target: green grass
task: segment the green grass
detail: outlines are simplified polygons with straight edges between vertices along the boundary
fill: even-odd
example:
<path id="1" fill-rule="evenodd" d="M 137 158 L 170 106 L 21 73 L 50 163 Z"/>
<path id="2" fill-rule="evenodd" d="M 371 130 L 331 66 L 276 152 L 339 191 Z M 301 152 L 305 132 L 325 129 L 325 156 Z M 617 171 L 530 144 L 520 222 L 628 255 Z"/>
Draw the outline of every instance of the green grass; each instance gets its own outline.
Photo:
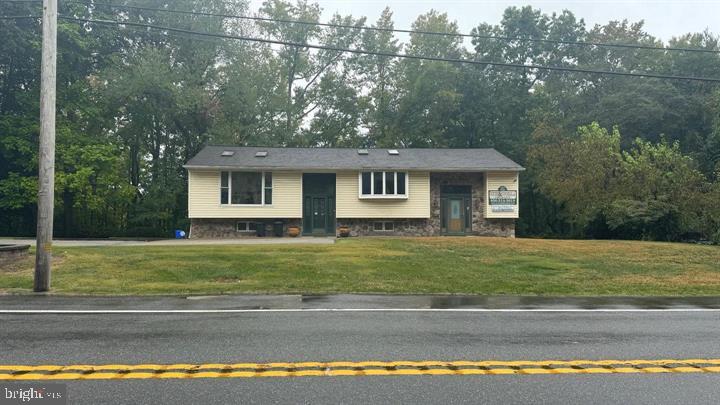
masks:
<path id="1" fill-rule="evenodd" d="M 162 247 L 55 247 L 55 267 L 52 280 L 54 293 L 81 294 L 208 294 L 231 293 L 436 293 L 544 295 L 720 295 L 720 247 L 669 243 L 626 241 L 600 241 L 474 238 L 363 238 L 340 240 L 334 245 L 238 245 Z M 32 284 L 32 257 L 0 270 L 0 292 L 19 293 L 30 291 Z"/>

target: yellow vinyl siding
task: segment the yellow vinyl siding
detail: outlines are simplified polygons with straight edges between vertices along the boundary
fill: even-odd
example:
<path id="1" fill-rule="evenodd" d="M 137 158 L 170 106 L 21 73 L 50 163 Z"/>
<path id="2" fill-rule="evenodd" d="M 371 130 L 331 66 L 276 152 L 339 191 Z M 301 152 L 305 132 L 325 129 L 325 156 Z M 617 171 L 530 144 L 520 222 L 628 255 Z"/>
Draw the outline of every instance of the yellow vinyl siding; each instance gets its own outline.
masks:
<path id="1" fill-rule="evenodd" d="M 408 172 L 408 199 L 359 199 L 359 171 L 342 171 L 336 173 L 336 218 L 430 218 L 430 179 L 429 172 Z"/>
<path id="2" fill-rule="evenodd" d="M 292 172 L 272 171 L 273 187 L 272 195 L 274 204 L 263 206 L 233 206 L 220 204 L 220 171 L 189 170 L 188 201 L 189 218 L 302 218 L 302 172 Z"/>
<path id="3" fill-rule="evenodd" d="M 485 207 L 485 218 L 519 218 L 519 172 L 488 172 L 486 174 Z M 501 186 L 505 186 L 508 190 L 517 191 L 517 204 L 513 212 L 491 212 L 491 210 L 488 198 L 488 190 L 497 190 Z"/>

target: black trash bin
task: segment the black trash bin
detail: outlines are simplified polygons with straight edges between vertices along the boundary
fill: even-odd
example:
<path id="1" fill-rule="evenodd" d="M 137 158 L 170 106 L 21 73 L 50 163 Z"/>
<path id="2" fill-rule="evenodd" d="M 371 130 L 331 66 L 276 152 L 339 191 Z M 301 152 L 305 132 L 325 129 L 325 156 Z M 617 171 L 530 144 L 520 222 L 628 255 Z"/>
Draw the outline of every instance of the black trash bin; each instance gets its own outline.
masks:
<path id="1" fill-rule="evenodd" d="M 266 235 L 266 230 L 265 223 L 263 222 L 256 222 L 256 236 L 261 237 L 265 237 Z"/>
<path id="2" fill-rule="evenodd" d="M 275 221 L 273 224 L 273 233 L 275 237 L 282 237 L 284 233 L 284 223 L 281 221 Z"/>

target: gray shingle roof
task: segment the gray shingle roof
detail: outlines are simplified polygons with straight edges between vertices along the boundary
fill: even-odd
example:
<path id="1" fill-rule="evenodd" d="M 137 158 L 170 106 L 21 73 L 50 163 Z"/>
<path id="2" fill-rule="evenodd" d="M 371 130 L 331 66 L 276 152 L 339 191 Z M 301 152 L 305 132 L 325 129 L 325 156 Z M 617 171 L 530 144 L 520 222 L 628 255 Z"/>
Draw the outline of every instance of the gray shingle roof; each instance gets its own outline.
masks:
<path id="1" fill-rule="evenodd" d="M 261 169 L 322 170 L 393 169 L 443 171 L 486 171 L 490 170 L 507 171 L 525 170 L 519 165 L 494 149 L 420 149 L 399 149 L 399 155 L 390 155 L 387 149 L 368 149 L 368 155 L 359 155 L 357 149 L 345 148 L 286 148 L 252 147 L 207 146 L 183 166 L 188 169 L 199 168 Z M 267 157 L 256 157 L 256 152 L 267 152 Z M 224 151 L 235 152 L 230 156 L 222 156 Z"/>

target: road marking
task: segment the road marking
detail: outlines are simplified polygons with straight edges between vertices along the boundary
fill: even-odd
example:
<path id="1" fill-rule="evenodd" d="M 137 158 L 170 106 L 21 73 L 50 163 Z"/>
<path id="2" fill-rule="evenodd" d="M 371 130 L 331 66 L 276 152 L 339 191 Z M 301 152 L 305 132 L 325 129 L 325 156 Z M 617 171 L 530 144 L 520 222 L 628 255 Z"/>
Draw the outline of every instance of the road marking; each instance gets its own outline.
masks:
<path id="1" fill-rule="evenodd" d="M 520 313 L 529 312 L 552 313 L 592 312 L 605 313 L 667 312 L 720 312 L 720 308 L 594 308 L 519 308 L 515 309 L 509 308 L 398 308 L 286 308 L 284 309 L 194 309 L 180 310 L 166 309 L 138 310 L 130 309 L 126 310 L 102 309 L 0 309 L 0 314 L 175 314 L 238 313 L 287 313 L 310 312 L 457 312 L 480 313 Z"/>
<path id="2" fill-rule="evenodd" d="M 117 379 L 170 379 L 225 378 L 288 377 L 319 376 L 392 376 L 415 375 L 525 375 L 552 374 L 630 374 L 683 373 L 720 373 L 720 359 L 669 359 L 639 360 L 526 360 L 500 361 L 496 360 L 476 361 L 366 361 L 242 363 L 227 364 L 219 363 L 197 364 L 139 364 L 135 365 L 119 364 L 93 365 L 0 365 L 0 380 L 84 380 Z"/>

